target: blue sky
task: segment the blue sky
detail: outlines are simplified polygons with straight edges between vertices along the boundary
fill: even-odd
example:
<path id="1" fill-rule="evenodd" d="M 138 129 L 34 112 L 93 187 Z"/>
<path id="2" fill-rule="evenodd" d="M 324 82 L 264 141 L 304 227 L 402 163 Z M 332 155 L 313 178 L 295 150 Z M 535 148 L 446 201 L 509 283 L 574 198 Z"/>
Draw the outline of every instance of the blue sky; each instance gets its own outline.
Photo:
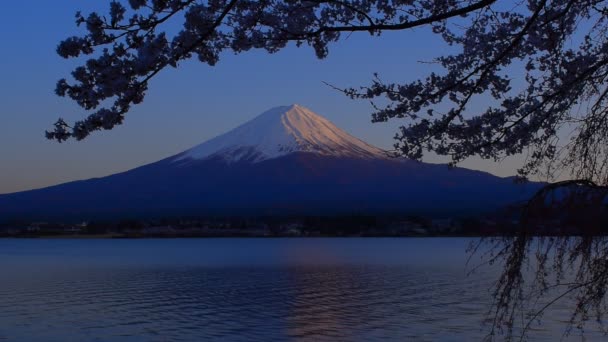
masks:
<path id="1" fill-rule="evenodd" d="M 85 113 L 69 100 L 55 96 L 53 91 L 57 80 L 68 75 L 79 61 L 62 59 L 54 52 L 59 41 L 79 32 L 74 23 L 75 11 L 107 10 L 109 1 L 58 0 L 12 1 L 10 11 L 3 11 L 0 29 L 4 34 L 4 46 L 0 55 L 0 114 L 3 122 L 0 126 L 0 193 L 32 189 L 73 180 L 102 176 L 126 170 L 173 155 L 224 132 L 272 107 L 294 103 L 301 104 L 324 116 L 353 135 L 383 148 L 391 148 L 396 128 L 403 122 L 395 121 L 383 124 L 372 124 L 370 115 L 372 108 L 368 102 L 352 100 L 322 83 L 324 81 L 343 87 L 366 85 L 376 71 L 384 80 L 409 81 L 427 75 L 429 66 L 418 61 L 427 61 L 447 50 L 439 38 L 424 30 L 388 33 L 378 38 L 364 33 L 354 34 L 331 47 L 328 59 L 318 61 L 311 48 L 291 46 L 272 56 L 263 51 L 252 51 L 239 55 L 225 53 L 217 66 L 211 67 L 193 60 L 161 73 L 151 82 L 146 100 L 129 113 L 124 124 L 112 131 L 98 132 L 84 141 L 59 144 L 45 139 L 44 133 L 60 115 L 70 121 L 84 117 Z M 474 159 L 464 162 L 461 166 L 488 171 L 503 176 L 513 175 L 519 163 L 518 158 L 498 164 Z M 442 161 L 431 155 L 427 160 L 433 162 Z"/>

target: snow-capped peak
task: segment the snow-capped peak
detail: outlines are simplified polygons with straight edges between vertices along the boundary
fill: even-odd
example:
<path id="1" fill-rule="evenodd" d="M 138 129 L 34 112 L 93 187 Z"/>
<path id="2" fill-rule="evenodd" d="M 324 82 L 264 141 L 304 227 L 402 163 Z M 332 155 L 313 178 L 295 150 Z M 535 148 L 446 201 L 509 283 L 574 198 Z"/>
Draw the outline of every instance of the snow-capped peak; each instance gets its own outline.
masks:
<path id="1" fill-rule="evenodd" d="M 214 157 L 219 157 L 231 162 L 242 160 L 248 160 L 254 162 L 275 158 L 296 152 L 307 152 L 330 156 L 365 158 L 386 158 L 386 153 L 380 149 L 364 142 L 340 129 L 323 117 L 300 105 L 295 104 L 290 106 L 283 106 L 270 109 L 253 119 L 230 131 L 205 142 L 181 154 L 176 160 L 182 161 L 187 159 L 198 160 Z"/>

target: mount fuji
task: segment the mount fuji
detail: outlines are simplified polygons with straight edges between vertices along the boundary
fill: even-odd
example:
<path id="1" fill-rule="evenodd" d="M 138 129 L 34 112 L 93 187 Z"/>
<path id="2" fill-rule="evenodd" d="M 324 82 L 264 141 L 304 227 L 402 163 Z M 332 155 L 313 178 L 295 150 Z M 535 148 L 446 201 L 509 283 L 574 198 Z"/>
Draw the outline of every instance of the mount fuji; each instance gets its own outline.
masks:
<path id="1" fill-rule="evenodd" d="M 515 184 L 512 178 L 501 178 L 484 172 L 459 168 L 448 169 L 446 165 L 424 163 L 391 157 L 384 151 L 345 132 L 321 116 L 298 104 L 270 109 L 243 125 L 174 156 L 121 173 L 105 177 L 67 183 L 36 190 L 0 195 L 0 220 L 17 219 L 81 219 L 191 215 L 214 215 L 371 214 L 394 214 L 469 215 L 497 209 L 509 204 L 527 199 L 541 185 L 535 183 Z"/>
<path id="2" fill-rule="evenodd" d="M 255 163 L 284 156 L 289 154 L 301 152 L 309 152 L 320 156 L 370 159 L 387 157 L 385 152 L 354 137 L 337 127 L 328 120 L 304 107 L 295 105 L 278 107 L 268 110 L 252 120 L 227 133 L 210 140 L 187 151 L 177 158 L 177 160 L 202 160 L 213 156 L 217 156 L 229 162 L 240 161 L 249 161 Z"/>

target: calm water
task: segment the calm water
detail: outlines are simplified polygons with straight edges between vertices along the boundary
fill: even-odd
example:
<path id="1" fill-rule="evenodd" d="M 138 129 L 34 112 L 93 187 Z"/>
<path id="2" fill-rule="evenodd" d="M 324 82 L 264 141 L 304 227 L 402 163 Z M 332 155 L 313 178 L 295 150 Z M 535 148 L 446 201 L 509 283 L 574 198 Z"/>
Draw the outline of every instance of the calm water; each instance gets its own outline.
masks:
<path id="1" fill-rule="evenodd" d="M 490 327 L 484 321 L 490 299 L 489 284 L 496 279 L 495 270 L 489 269 L 467 276 L 467 239 L 351 239 L 200 239 L 168 240 L 24 240 L 0 239 L 0 341 L 356 341 L 467 341 L 482 340 Z M 531 334 L 533 340 L 553 341 L 562 335 L 567 312 L 565 307 L 556 307 Z M 587 340 L 603 340 L 600 336 L 587 333 Z M 582 340 L 577 334 L 566 340 Z"/>

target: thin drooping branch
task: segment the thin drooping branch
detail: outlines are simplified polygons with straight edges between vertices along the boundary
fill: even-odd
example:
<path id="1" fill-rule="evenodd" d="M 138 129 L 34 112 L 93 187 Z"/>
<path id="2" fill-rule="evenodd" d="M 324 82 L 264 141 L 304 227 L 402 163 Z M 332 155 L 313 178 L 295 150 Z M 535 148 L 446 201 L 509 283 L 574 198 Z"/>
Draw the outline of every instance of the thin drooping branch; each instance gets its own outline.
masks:
<path id="1" fill-rule="evenodd" d="M 503 268 L 494 292 L 494 304 L 491 311 L 493 322 L 490 336 L 495 336 L 499 328 L 508 340 L 514 339 L 514 332 L 519 331 L 521 340 L 527 336 L 532 322 L 538 320 L 548 308 L 566 298 L 574 303 L 568 329 L 573 326 L 582 327 L 588 320 L 593 311 L 598 322 L 602 321 L 607 309 L 606 292 L 608 288 L 608 241 L 605 223 L 608 219 L 608 187 L 599 185 L 587 179 L 560 181 L 541 188 L 524 206 L 519 227 L 514 236 L 488 238 L 483 240 L 490 249 L 488 264 L 502 264 Z M 563 221 L 575 228 L 576 236 L 569 232 L 561 233 L 551 226 L 551 221 L 565 217 Z M 516 326 L 516 318 L 519 313 L 527 317 L 521 326 Z M 483 250 L 479 242 L 474 251 Z"/>

